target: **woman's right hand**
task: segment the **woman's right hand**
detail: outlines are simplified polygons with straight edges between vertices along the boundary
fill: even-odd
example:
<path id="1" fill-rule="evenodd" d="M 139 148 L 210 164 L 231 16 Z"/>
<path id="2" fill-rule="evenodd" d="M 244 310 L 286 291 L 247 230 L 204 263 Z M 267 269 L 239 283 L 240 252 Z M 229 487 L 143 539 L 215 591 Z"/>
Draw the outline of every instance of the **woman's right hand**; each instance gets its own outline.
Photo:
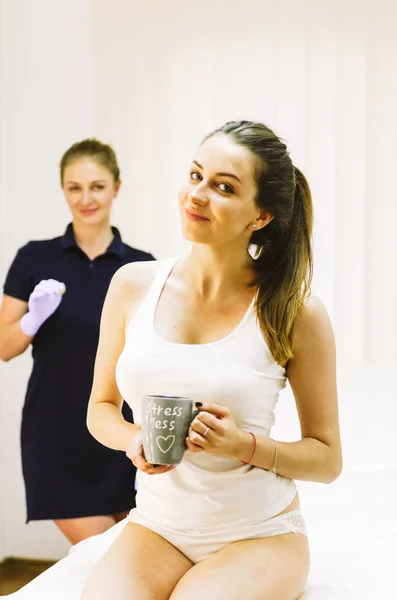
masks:
<path id="1" fill-rule="evenodd" d="M 161 465 L 155 466 L 152 464 L 147 462 L 144 455 L 143 440 L 141 430 L 139 430 L 134 436 L 127 449 L 126 454 L 129 459 L 130 459 L 137 469 L 149 475 L 162 474 L 170 471 L 176 468 L 177 465 Z"/>
<path id="2" fill-rule="evenodd" d="M 24 315 L 20 322 L 20 327 L 25 334 L 31 336 L 35 335 L 43 323 L 54 313 L 61 303 L 62 297 L 65 291 L 65 284 L 56 280 L 50 279 L 41 281 L 35 287 L 29 298 L 28 303 L 29 312 Z"/>

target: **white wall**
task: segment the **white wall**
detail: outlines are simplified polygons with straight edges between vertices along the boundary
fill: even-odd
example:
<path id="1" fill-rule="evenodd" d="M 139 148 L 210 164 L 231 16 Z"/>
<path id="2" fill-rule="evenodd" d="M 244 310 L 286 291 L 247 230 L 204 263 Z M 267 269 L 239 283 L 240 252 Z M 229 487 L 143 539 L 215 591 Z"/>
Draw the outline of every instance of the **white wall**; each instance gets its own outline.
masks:
<path id="1" fill-rule="evenodd" d="M 315 266 L 314 289 L 325 302 L 335 324 L 340 362 L 357 366 L 397 365 L 397 180 L 393 175 L 397 158 L 397 69 L 397 5 L 387 0 L 279 0 L 246 0 L 243 4 L 226 0 L 191 2 L 147 0 L 143 3 L 114 0 L 110 10 L 106 0 L 97 3 L 95 34 L 95 79 L 95 125 L 100 135 L 111 137 L 133 177 L 128 182 L 128 205 L 123 207 L 123 229 L 141 243 L 148 242 L 157 252 L 178 244 L 179 226 L 175 202 L 176 190 L 191 161 L 192 150 L 207 132 L 233 118 L 262 119 L 286 139 L 294 161 L 308 175 L 315 203 Z M 158 234 L 155 224 L 162 223 Z"/>
<path id="2" fill-rule="evenodd" d="M 66 3 L 59 0 L 1 0 L 1 13 L 0 57 L 1 63 L 1 153 L 0 158 L 1 188 L 0 213 L 0 269 L 2 281 L 17 248 L 29 240 L 55 236 L 65 228 L 68 216 L 58 183 L 58 162 L 63 151 L 75 141 L 93 133 L 93 61 L 92 0 L 70 0 Z M 33 523 L 25 527 L 25 505 L 20 463 L 19 440 L 20 414 L 30 366 L 30 358 L 27 354 L 1 367 L 0 374 L 0 461 L 2 478 L 0 482 L 2 509 L 0 516 L 1 554 L 36 557 L 53 557 L 62 556 L 68 546 L 52 524 Z"/>
<path id="3" fill-rule="evenodd" d="M 17 248 L 29 239 L 58 235 L 68 218 L 58 184 L 58 161 L 63 151 L 74 141 L 93 134 L 114 145 L 122 168 L 123 188 L 117 202 L 114 219 L 127 241 L 162 257 L 184 250 L 176 208 L 176 190 L 188 166 L 193 148 L 207 131 L 231 118 L 262 119 L 286 139 L 295 162 L 307 173 L 315 199 L 315 290 L 325 302 L 334 323 L 338 347 L 341 422 L 346 470 L 397 466 L 393 443 L 396 412 L 397 338 L 397 216 L 395 166 L 397 162 L 397 78 L 394 66 L 397 56 L 397 7 L 388 1 L 297 0 L 246 0 L 243 4 L 208 0 L 194 1 L 70 0 L 67 5 L 59 0 L 1 0 L 0 89 L 1 93 L 0 216 L 0 275 L 1 281 Z M 49 558 L 62 556 L 68 546 L 50 522 L 24 525 L 25 512 L 18 443 L 20 414 L 30 363 L 27 355 L 0 366 L 0 554 Z M 275 437 L 296 440 L 299 429 L 289 389 L 280 399 Z"/>

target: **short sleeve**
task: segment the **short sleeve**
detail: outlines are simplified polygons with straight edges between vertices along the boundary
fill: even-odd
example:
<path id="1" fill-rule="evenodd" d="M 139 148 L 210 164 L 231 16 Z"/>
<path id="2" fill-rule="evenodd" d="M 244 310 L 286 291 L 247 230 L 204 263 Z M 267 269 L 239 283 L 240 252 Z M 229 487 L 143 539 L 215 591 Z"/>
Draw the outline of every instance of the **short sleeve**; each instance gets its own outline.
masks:
<path id="1" fill-rule="evenodd" d="M 4 285 L 3 290 L 5 294 L 10 296 L 27 302 L 31 293 L 33 290 L 33 277 L 31 255 L 31 245 L 29 242 L 27 245 L 19 249 L 8 271 Z"/>

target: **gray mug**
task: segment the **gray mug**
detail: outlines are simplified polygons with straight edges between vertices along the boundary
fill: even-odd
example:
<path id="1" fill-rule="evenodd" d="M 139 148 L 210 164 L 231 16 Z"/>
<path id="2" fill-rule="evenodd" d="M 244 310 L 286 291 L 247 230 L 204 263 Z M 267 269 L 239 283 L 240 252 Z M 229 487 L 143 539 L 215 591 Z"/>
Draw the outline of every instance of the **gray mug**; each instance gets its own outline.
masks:
<path id="1" fill-rule="evenodd" d="M 141 424 L 145 459 L 149 463 L 157 465 L 166 465 L 179 464 L 182 460 L 187 447 L 185 442 L 191 422 L 200 411 L 194 409 L 194 404 L 192 400 L 186 397 L 153 395 L 144 395 L 142 402 L 142 413 Z"/>

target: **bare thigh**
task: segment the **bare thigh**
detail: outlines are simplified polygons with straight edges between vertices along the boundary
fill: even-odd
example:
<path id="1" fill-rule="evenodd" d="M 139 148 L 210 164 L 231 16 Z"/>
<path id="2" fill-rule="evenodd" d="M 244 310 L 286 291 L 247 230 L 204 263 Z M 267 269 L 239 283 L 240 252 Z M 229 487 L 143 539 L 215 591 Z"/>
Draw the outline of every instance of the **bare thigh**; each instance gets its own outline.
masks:
<path id="1" fill-rule="evenodd" d="M 231 544 L 210 557 L 195 565 L 181 580 L 171 595 L 170 600 L 190 600 L 200 589 L 200 597 L 206 600 L 298 600 L 303 593 L 308 576 L 310 560 L 307 537 L 299 533 L 287 533 L 265 538 L 241 541 Z"/>
<path id="2" fill-rule="evenodd" d="M 100 534 L 106 531 L 118 522 L 115 516 L 110 515 L 108 516 L 98 516 L 70 519 L 55 520 L 54 523 L 72 544 L 74 545 L 85 539 L 94 535 Z"/>
<path id="3" fill-rule="evenodd" d="M 84 590 L 81 600 L 108 600 L 112 598 L 119 600 L 169 600 L 172 592 L 178 582 L 192 567 L 192 563 L 178 550 L 161 536 L 147 528 L 134 523 L 128 523 L 119 536 L 91 573 Z"/>

